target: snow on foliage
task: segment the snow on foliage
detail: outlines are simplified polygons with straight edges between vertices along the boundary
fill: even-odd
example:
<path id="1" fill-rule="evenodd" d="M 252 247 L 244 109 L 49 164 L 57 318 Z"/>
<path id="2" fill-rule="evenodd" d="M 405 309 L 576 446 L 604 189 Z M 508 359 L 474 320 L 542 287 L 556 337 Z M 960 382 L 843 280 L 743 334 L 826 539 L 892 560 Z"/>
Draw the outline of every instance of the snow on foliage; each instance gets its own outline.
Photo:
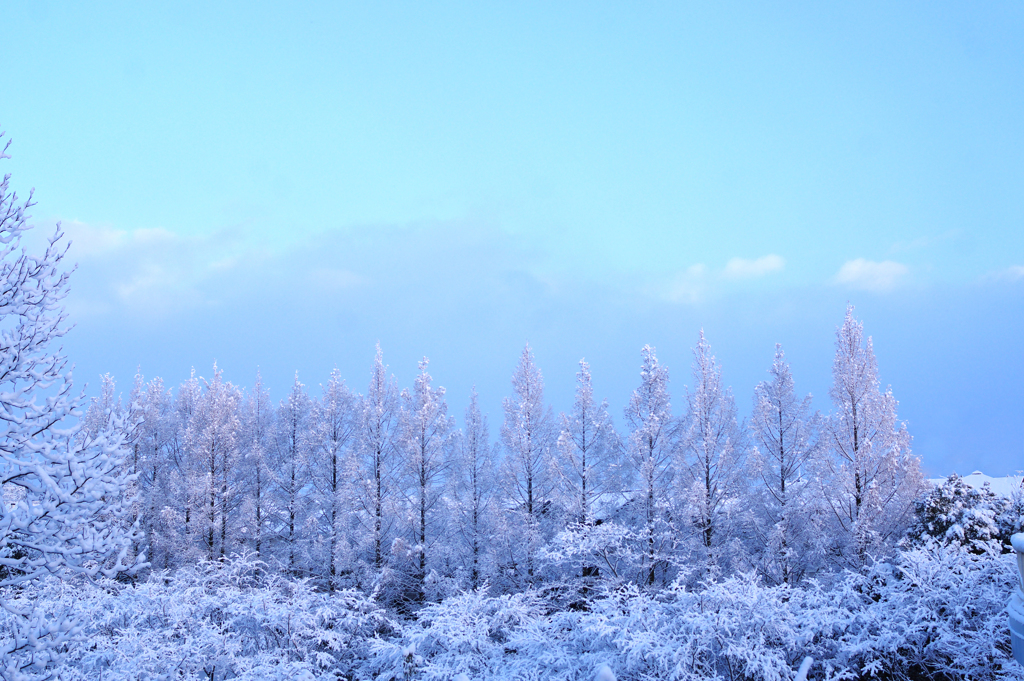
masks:
<path id="1" fill-rule="evenodd" d="M 80 413 L 83 398 L 72 393 L 72 375 L 62 354 L 51 346 L 67 331 L 62 303 L 67 291 L 68 274 L 61 264 L 66 251 L 59 226 L 40 255 L 29 255 L 22 247 L 32 195 L 22 202 L 9 188 L 9 174 L 0 183 L 0 607 L 5 614 L 0 650 L 0 674 L 6 679 L 46 678 L 68 645 L 79 636 L 79 625 L 63 603 L 47 609 L 34 598 L 39 582 L 47 577 L 112 577 L 137 567 L 145 558 L 132 550 L 136 532 L 130 517 L 134 500 L 129 493 L 132 477 L 124 467 L 127 452 L 123 446 L 125 424 L 110 408 L 94 411 L 87 428 L 71 423 Z M 0 160 L 7 158 L 8 141 L 0 151 Z"/>
<path id="2" fill-rule="evenodd" d="M 789 681 L 808 654 L 816 661 L 807 678 L 832 680 L 862 678 L 1024 679 L 1024 670 L 1011 659 L 1004 601 L 1018 579 L 1013 557 L 993 544 L 983 553 L 932 543 L 900 553 L 896 561 L 838 575 L 831 583 L 766 586 L 751 572 L 690 589 L 678 582 L 655 592 L 628 583 L 593 594 L 583 609 L 559 608 L 549 589 L 492 595 L 482 588 L 427 605 L 405 621 L 391 618 L 373 598 L 355 590 L 317 591 L 309 581 L 279 576 L 249 555 L 151 575 L 145 582 L 44 580 L 35 596 L 40 612 L 69 614 L 83 622 L 83 641 L 67 647 L 62 679 L 316 679 L 361 678 L 441 680 L 464 674 L 473 679 L 589 679 L 604 664 L 621 680 L 747 679 Z"/>
<path id="3" fill-rule="evenodd" d="M 378 679 L 401 678 L 406 646 L 415 646 L 417 678 L 441 681 L 463 671 L 474 679 L 587 679 L 600 664 L 607 664 L 619 679 L 754 679 L 789 681 L 806 655 L 816 660 L 808 679 L 909 678 L 932 675 L 938 678 L 1023 679 L 1024 671 L 1011 659 L 1004 602 L 1017 577 L 1013 558 L 994 547 L 982 554 L 934 543 L 902 553 L 896 563 L 879 563 L 858 572 L 845 572 L 829 584 L 811 582 L 801 587 L 763 585 L 752 572 L 690 589 L 678 583 L 654 592 L 626 584 L 593 599 L 585 610 L 549 610 L 542 590 L 494 597 L 473 591 L 424 608 L 415 621 L 402 623 L 400 638 L 376 642 L 369 669 Z"/>
<path id="4" fill-rule="evenodd" d="M 912 543 L 924 541 L 930 538 L 944 544 L 954 543 L 969 546 L 978 546 L 978 551 L 983 550 L 983 545 L 992 540 L 1007 544 L 1013 534 L 1020 531 L 1024 520 L 1024 508 L 1019 492 L 1009 499 L 995 494 L 986 483 L 977 489 L 967 484 L 963 478 L 953 473 L 941 484 L 933 489 L 916 504 L 917 523 L 908 531 L 907 542 Z"/>
<path id="5" fill-rule="evenodd" d="M 845 320 L 836 335 L 836 353 L 833 366 L 834 381 L 830 393 L 835 410 L 825 424 L 827 455 L 819 459 L 818 481 L 830 522 L 828 533 L 832 541 L 831 552 L 839 566 L 861 566 L 870 556 L 882 554 L 899 539 L 905 531 L 917 499 L 927 488 L 920 470 L 919 460 L 910 451 L 911 438 L 905 424 L 897 420 L 897 402 L 890 389 L 882 391 L 871 336 L 864 339 L 863 324 L 854 318 L 852 305 L 847 308 Z"/>
<path id="6" fill-rule="evenodd" d="M 92 679 L 263 679 L 334 678 L 350 674 L 364 662 L 372 636 L 390 631 L 390 624 L 379 605 L 359 591 L 338 590 L 331 594 L 315 591 L 307 580 L 287 579 L 271 572 L 250 554 L 180 569 L 172 573 L 155 573 L 146 581 L 133 586 L 111 581 L 69 583 L 52 580 L 45 582 L 37 597 L 43 609 L 70 608 L 85 623 L 82 633 L 87 641 L 72 648 L 60 673 L 65 681 Z"/>
<path id="7" fill-rule="evenodd" d="M 1024 528 L 1024 495 L 973 488 L 955 475 L 933 489 L 926 488 L 891 390 L 882 391 L 871 343 L 850 309 L 837 333 L 831 415 L 811 414 L 809 397 L 800 401 L 780 347 L 767 381 L 756 386 L 751 423 L 738 424 L 734 398 L 702 332 L 694 351 L 693 380 L 682 416 L 672 415 L 667 372 L 650 345 L 642 348 L 640 382 L 625 411 L 626 434 L 617 434 L 606 404 L 594 400 L 589 365 L 581 361 L 573 413 L 556 418 L 544 400 L 542 374 L 528 345 L 512 377 L 512 397 L 505 399 L 500 445 L 491 441 L 474 392 L 461 432 L 422 360 L 413 390 L 400 392 L 377 350 L 366 395 L 353 394 L 335 371 L 321 398 L 309 395 L 297 376 L 289 396 L 275 408 L 259 377 L 251 394 L 224 382 L 215 364 L 211 381 L 193 376 L 175 391 L 137 375 L 126 403 L 109 376 L 84 417 L 63 356 L 48 347 L 66 328 L 61 302 L 68 288 L 59 229 L 38 258 L 18 250 L 31 200 L 20 201 L 0 183 L 0 612 L 0 679 L 281 679 L 659 681 L 673 680 L 1024 679 L 1024 668 L 1011 661 L 1005 604 L 1018 579 L 1007 539 Z"/>

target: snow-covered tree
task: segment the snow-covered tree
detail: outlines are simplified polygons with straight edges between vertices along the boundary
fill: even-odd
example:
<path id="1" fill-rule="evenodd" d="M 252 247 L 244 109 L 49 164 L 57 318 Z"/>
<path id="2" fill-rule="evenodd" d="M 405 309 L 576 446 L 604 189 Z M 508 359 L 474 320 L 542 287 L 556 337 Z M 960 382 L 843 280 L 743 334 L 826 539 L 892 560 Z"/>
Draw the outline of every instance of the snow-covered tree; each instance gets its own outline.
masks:
<path id="1" fill-rule="evenodd" d="M 302 566 L 298 561 L 305 558 L 308 547 L 305 526 L 308 510 L 303 491 L 310 478 L 310 455 L 312 435 L 311 421 L 313 404 L 296 373 L 292 389 L 286 399 L 281 402 L 277 410 L 276 455 L 276 476 L 278 541 L 283 545 L 280 558 L 291 574 L 297 574 Z"/>
<path id="2" fill-rule="evenodd" d="M 901 537 L 912 519 L 914 504 L 926 487 L 917 458 L 910 450 L 911 439 L 906 427 L 897 417 L 897 403 L 890 389 L 881 392 L 871 336 L 864 340 L 862 323 L 854 319 L 852 305 L 847 308 L 844 324 L 837 331 L 833 375 L 834 383 L 830 390 L 834 410 L 826 425 L 827 454 L 821 458 L 819 477 L 822 495 L 832 521 L 829 534 L 834 540 L 833 551 L 845 561 L 860 562 L 870 554 L 893 544 Z"/>
<path id="3" fill-rule="evenodd" d="M 449 476 L 453 512 L 453 530 L 450 536 L 465 548 L 458 552 L 464 556 L 463 562 L 468 570 L 470 587 L 476 589 L 480 584 L 485 568 L 493 524 L 495 489 L 495 446 L 490 442 L 486 417 L 480 413 L 478 395 L 474 387 L 465 414 L 465 429 L 456 442 L 456 458 Z"/>
<path id="4" fill-rule="evenodd" d="M 90 398 L 90 403 L 81 422 L 80 437 L 88 437 L 102 431 L 107 425 L 110 414 L 123 415 L 123 408 L 116 394 L 116 383 L 113 376 L 108 373 L 100 376 L 100 396 Z"/>
<path id="5" fill-rule="evenodd" d="M 593 523 L 594 505 L 601 495 L 621 491 L 621 443 L 608 412 L 607 400 L 598 405 L 594 400 L 589 363 L 581 359 L 573 410 L 569 415 L 562 414 L 560 435 L 558 440 L 560 493 L 571 519 L 588 525 Z"/>
<path id="6" fill-rule="evenodd" d="M 534 578 L 534 554 L 541 537 L 540 516 L 551 511 L 548 507 L 553 489 L 552 458 L 555 436 L 553 428 L 553 411 L 544 403 L 542 375 L 534 360 L 532 350 L 526 345 L 512 377 L 514 396 L 503 400 L 504 420 L 501 430 L 501 438 L 505 453 L 503 464 L 503 477 L 510 510 L 521 516 L 521 524 L 517 526 L 522 530 L 528 581 Z"/>
<path id="7" fill-rule="evenodd" d="M 1000 539 L 1004 542 L 1009 542 L 1010 537 L 1014 534 L 1024 532 L 1024 480 L 1022 484 L 1012 491 L 1007 504 L 997 518 Z"/>
<path id="8" fill-rule="evenodd" d="M 721 370 L 701 329 L 697 345 L 694 349 L 693 377 L 694 385 L 687 392 L 687 411 L 683 418 L 680 451 L 681 485 L 687 498 L 692 521 L 704 548 L 710 554 L 725 541 L 726 506 L 738 497 L 741 485 L 745 450 L 743 434 L 737 422 L 735 402 L 731 390 L 723 384 Z"/>
<path id="9" fill-rule="evenodd" d="M 388 377 L 381 350 L 378 343 L 367 394 L 362 400 L 358 436 L 360 488 L 357 492 L 364 525 L 368 531 L 370 560 L 376 577 L 385 565 L 385 552 L 391 539 L 395 519 L 392 513 L 398 491 L 397 429 L 399 424 L 399 394 L 394 376 Z"/>
<path id="10" fill-rule="evenodd" d="M 799 579 L 813 552 L 810 540 L 816 533 L 810 523 L 814 507 L 808 494 L 807 466 L 820 449 L 821 418 L 817 412 L 812 412 L 811 395 L 797 399 L 793 378 L 781 347 L 777 343 L 774 361 L 769 373 L 771 380 L 759 383 L 754 390 L 754 406 L 750 426 L 754 447 L 750 469 L 757 472 L 759 483 L 752 486 L 750 493 L 754 514 L 754 534 L 761 553 L 760 570 L 769 579 L 775 582 L 791 583 Z"/>
<path id="11" fill-rule="evenodd" d="M 267 525 L 274 512 L 271 490 L 273 475 L 272 466 L 275 426 L 275 410 L 268 391 L 263 383 L 261 373 L 257 371 L 254 387 L 241 404 L 239 446 L 242 454 L 240 464 L 242 471 L 243 494 L 242 517 L 243 530 L 248 536 L 247 543 L 255 553 L 258 560 L 264 559 Z"/>
<path id="12" fill-rule="evenodd" d="M 431 544 L 437 540 L 436 534 L 440 520 L 436 517 L 443 489 L 442 478 L 450 463 L 451 433 L 454 427 L 453 419 L 448 416 L 444 387 L 432 387 L 432 378 L 427 371 L 428 361 L 425 357 L 419 364 L 419 370 L 412 393 L 403 393 L 401 436 L 401 448 L 405 463 L 405 485 L 413 516 L 412 537 L 418 556 L 418 563 L 415 575 L 421 594 L 427 577 L 428 553 Z"/>
<path id="13" fill-rule="evenodd" d="M 339 571 L 350 568 L 351 559 L 344 560 L 346 568 L 340 568 L 341 556 L 349 547 L 346 529 L 349 524 L 348 514 L 352 509 L 353 480 L 356 473 L 354 458 L 351 453 L 357 424 L 356 399 L 336 369 L 331 372 L 328 384 L 321 389 L 323 393 L 314 414 L 313 436 L 315 445 L 312 450 L 313 460 L 311 470 L 314 493 L 312 502 L 317 508 L 318 516 L 316 544 L 320 547 L 320 555 L 326 553 L 325 576 L 331 591 L 338 587 Z"/>
<path id="14" fill-rule="evenodd" d="M 9 174 L 0 183 L 0 606 L 9 616 L 0 641 L 0 674 L 7 679 L 28 679 L 37 675 L 49 676 L 64 643 L 76 635 L 78 625 L 69 617 L 54 620 L 33 607 L 32 590 L 43 577 L 57 575 L 113 576 L 140 565 L 125 562 L 137 530 L 125 525 L 134 501 L 127 493 L 133 481 L 124 467 L 123 424 L 111 409 L 96 417 L 93 427 L 79 436 L 70 420 L 81 415 L 82 397 L 73 393 L 72 376 L 61 350 L 53 347 L 67 331 L 63 300 L 67 293 L 68 274 L 62 263 L 66 251 L 59 226 L 39 255 L 31 255 L 22 247 L 33 196 L 23 201 L 9 187 Z M 0 160 L 8 158 L 9 141 L 0 150 Z"/>
<path id="15" fill-rule="evenodd" d="M 138 451 L 138 486 L 141 496 L 140 501 L 142 524 L 152 567 L 169 568 L 171 556 L 163 538 L 167 529 L 163 524 L 163 510 L 172 504 L 170 487 L 171 461 L 168 445 L 174 424 L 173 415 L 173 399 L 170 391 L 165 389 L 162 379 L 156 378 L 147 383 L 133 403 L 138 405 L 139 417 L 136 444 Z"/>
<path id="16" fill-rule="evenodd" d="M 202 524 L 199 542 L 207 559 L 223 558 L 234 551 L 235 512 L 240 502 L 237 465 L 240 457 L 238 442 L 239 428 L 238 411 L 241 395 L 239 390 L 223 380 L 222 372 L 214 363 L 212 380 L 205 381 L 205 388 L 188 425 L 185 436 L 190 460 L 194 467 L 193 474 L 202 491 L 202 509 L 199 514 Z"/>
<path id="17" fill-rule="evenodd" d="M 129 453 L 123 465 L 131 480 L 125 494 L 133 499 L 130 513 L 126 520 L 129 525 L 139 523 L 145 492 L 140 486 L 140 468 L 142 464 L 142 446 L 140 441 L 143 413 L 141 403 L 144 379 L 137 371 L 126 405 L 116 393 L 116 382 L 113 376 L 108 373 L 101 376 L 100 395 L 90 399 L 90 404 L 81 423 L 81 430 L 78 437 L 87 438 L 102 432 L 111 417 L 115 417 L 121 424 L 121 437 L 125 448 Z M 138 540 L 132 544 L 131 556 L 143 550 Z M 153 555 L 152 550 L 147 545 L 146 554 L 150 559 Z"/>
<path id="18" fill-rule="evenodd" d="M 642 349 L 641 384 L 633 393 L 625 411 L 625 418 L 630 430 L 627 452 L 634 482 L 633 505 L 638 509 L 643 529 L 643 579 L 649 586 L 655 583 L 659 567 L 665 569 L 664 554 L 665 544 L 671 541 L 665 522 L 674 470 L 673 459 L 675 444 L 672 433 L 673 422 L 668 384 L 669 371 L 658 363 L 655 348 L 646 344 Z"/>
<path id="19" fill-rule="evenodd" d="M 170 463 L 170 474 L 167 483 L 169 502 L 161 512 L 161 522 L 165 530 L 161 539 L 169 555 L 174 557 L 172 564 L 161 567 L 175 567 L 197 561 L 203 557 L 199 549 L 199 537 L 202 532 L 201 514 L 204 503 L 205 476 L 201 464 L 196 461 L 191 447 L 192 421 L 197 415 L 202 395 L 202 385 L 193 368 L 189 379 L 179 385 L 174 399 L 173 410 L 169 416 L 167 445 Z"/>

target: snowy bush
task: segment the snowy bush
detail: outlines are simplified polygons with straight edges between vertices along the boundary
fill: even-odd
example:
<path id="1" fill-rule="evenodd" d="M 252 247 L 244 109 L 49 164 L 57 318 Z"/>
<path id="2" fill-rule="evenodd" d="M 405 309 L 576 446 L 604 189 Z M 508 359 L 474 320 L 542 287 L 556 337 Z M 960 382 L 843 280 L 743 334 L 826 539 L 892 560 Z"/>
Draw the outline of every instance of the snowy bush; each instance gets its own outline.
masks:
<path id="1" fill-rule="evenodd" d="M 45 608 L 57 609 L 71 603 L 75 615 L 85 622 L 82 642 L 69 646 L 61 679 L 266 679 L 337 678 L 351 675 L 367 656 L 369 639 L 392 630 L 388 620 L 372 599 L 356 591 L 314 592 L 306 580 L 287 580 L 266 572 L 258 561 L 238 556 L 226 561 L 206 563 L 171 574 L 154 574 L 149 581 L 133 586 L 111 581 L 94 585 L 86 583 L 73 585 L 55 580 L 45 582 L 39 597 Z"/>
<path id="2" fill-rule="evenodd" d="M 907 543 L 918 544 L 931 540 L 936 540 L 944 544 L 956 543 L 966 545 L 982 544 L 1001 536 L 1000 521 L 1011 509 L 1011 501 L 998 496 L 991 491 L 987 483 L 980 490 L 972 488 L 961 477 L 954 473 L 917 503 L 915 509 L 916 521 L 907 534 Z"/>
<path id="3" fill-rule="evenodd" d="M 486 595 L 485 588 L 451 598 L 440 604 L 429 604 L 420 611 L 417 620 L 402 626 L 400 638 L 375 641 L 368 669 L 379 681 L 402 678 L 405 673 L 407 652 L 412 649 L 417 673 L 424 679 L 449 679 L 458 673 L 466 673 L 473 679 L 489 678 L 503 674 L 505 657 L 518 633 L 532 623 L 541 621 L 544 615 L 544 602 L 533 592 L 493 597 Z"/>
<path id="4" fill-rule="evenodd" d="M 600 666 L 607 663 L 620 680 L 750 679 L 789 681 L 807 654 L 817 660 L 808 678 L 833 680 L 865 678 L 1024 679 L 1024 671 L 1011 660 L 1004 608 L 1016 574 L 1012 559 L 991 544 L 981 553 L 933 543 L 901 554 L 897 563 L 879 563 L 860 572 L 842 574 L 831 584 L 763 586 L 753 574 L 736 576 L 692 591 L 678 584 L 659 591 L 646 591 L 630 584 L 594 600 L 588 610 L 544 611 L 548 602 L 537 592 L 491 598 L 477 591 L 422 609 L 417 620 L 403 625 L 398 639 L 376 641 L 368 670 L 379 679 L 404 678 L 412 669 L 417 678 L 440 681 L 464 672 L 474 679 L 591 679 Z"/>
<path id="5" fill-rule="evenodd" d="M 971 547 L 931 542 L 859 571 L 835 575 L 830 582 L 765 586 L 753 571 L 691 589 L 680 582 L 652 591 L 627 582 L 578 601 L 571 589 L 561 587 L 490 596 L 486 587 L 423 606 L 413 617 L 400 621 L 389 617 L 374 599 L 356 591 L 317 592 L 307 580 L 287 579 L 268 572 L 248 555 L 155 575 L 141 584 L 45 579 L 35 596 L 37 612 L 55 622 L 67 617 L 85 623 L 60 645 L 62 679 L 353 679 L 446 681 L 462 673 L 474 680 L 539 679 L 590 681 L 604 664 L 622 681 L 682 681 L 692 679 L 790 681 L 806 655 L 815 658 L 809 679 L 1024 679 L 1024 669 L 1011 660 L 1005 605 L 1017 578 L 1014 558 L 994 542 Z M 8 627 L 12 616 L 2 615 L 0 627 Z"/>
<path id="6" fill-rule="evenodd" d="M 872 598 L 863 610 L 862 623 L 855 635 L 843 642 L 855 653 L 851 661 L 861 661 L 865 669 L 897 670 L 902 674 L 924 673 L 944 678 L 982 679 L 1024 678 L 1024 670 L 1012 660 L 1005 606 L 1016 581 L 1016 566 L 1012 555 L 1003 554 L 998 543 L 991 542 L 983 546 L 976 544 L 973 551 L 954 545 L 946 547 L 935 544 L 903 553 L 897 566 L 879 565 L 867 575 L 847 582 Z"/>

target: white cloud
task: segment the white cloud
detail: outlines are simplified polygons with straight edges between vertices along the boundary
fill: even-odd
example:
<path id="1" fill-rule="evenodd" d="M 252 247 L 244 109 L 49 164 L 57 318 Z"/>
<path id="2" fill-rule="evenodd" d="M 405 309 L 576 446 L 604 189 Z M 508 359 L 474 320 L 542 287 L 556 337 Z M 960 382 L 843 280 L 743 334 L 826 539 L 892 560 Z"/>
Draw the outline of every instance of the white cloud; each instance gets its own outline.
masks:
<path id="1" fill-rule="evenodd" d="M 845 262 L 833 279 L 833 283 L 855 289 L 880 293 L 889 291 L 896 287 L 909 270 L 906 265 L 893 261 L 887 261 L 877 262 L 860 258 Z"/>
<path id="2" fill-rule="evenodd" d="M 76 220 L 62 223 L 62 228 L 70 242 L 69 257 L 72 260 L 91 257 L 111 251 L 121 246 L 128 236 L 127 232 L 102 226 L 93 226 Z"/>
<path id="3" fill-rule="evenodd" d="M 987 282 L 1013 283 L 1024 280 L 1024 266 L 1019 265 L 1015 265 L 1007 268 L 990 272 L 980 277 L 980 281 Z"/>
<path id="4" fill-rule="evenodd" d="M 726 278 L 735 279 L 760 277 L 773 272 L 781 271 L 786 266 L 783 258 L 773 253 L 753 260 L 740 258 L 733 258 L 728 261 L 723 274 Z"/>
<path id="5" fill-rule="evenodd" d="M 267 249 L 241 230 L 223 230 L 207 235 L 182 235 L 162 228 L 115 230 L 74 223 L 67 236 L 75 239 L 68 260 L 78 264 L 67 305 L 75 319 L 114 315 L 148 322 L 211 309 L 223 310 L 245 304 L 282 305 L 282 295 L 309 305 L 355 305 L 357 297 L 379 301 L 383 295 L 402 300 L 418 299 L 427 292 L 469 296 L 510 289 L 514 298 L 528 288 L 539 295 L 554 295 L 551 286 L 529 272 L 531 256 L 514 240 L 495 230 L 447 225 L 432 230 L 398 226 L 326 231 L 279 250 Z M 516 281 L 511 288 L 505 282 L 511 277 Z"/>
<path id="6" fill-rule="evenodd" d="M 671 302 L 678 303 L 682 302 L 693 304 L 700 301 L 706 291 L 706 266 L 698 263 L 673 276 L 662 290 L 666 299 Z"/>
<path id="7" fill-rule="evenodd" d="M 76 220 L 63 222 L 62 227 L 70 244 L 67 260 L 79 267 L 72 280 L 72 291 L 67 303 L 69 311 L 79 317 L 130 310 L 144 313 L 148 318 L 208 304 L 220 296 L 218 283 L 245 264 L 245 257 L 251 254 L 237 234 L 225 230 L 204 236 L 185 236 L 160 228 L 121 230 L 86 224 Z"/>

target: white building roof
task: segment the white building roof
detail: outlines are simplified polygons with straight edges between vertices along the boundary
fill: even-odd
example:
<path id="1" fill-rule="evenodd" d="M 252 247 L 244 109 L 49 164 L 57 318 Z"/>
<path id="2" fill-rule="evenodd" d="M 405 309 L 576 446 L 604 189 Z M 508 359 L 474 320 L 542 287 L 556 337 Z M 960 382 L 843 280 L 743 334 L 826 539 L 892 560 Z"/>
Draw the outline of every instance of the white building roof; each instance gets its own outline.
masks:
<path id="1" fill-rule="evenodd" d="M 985 482 L 989 483 L 991 491 L 999 496 L 1006 497 L 1010 497 L 1014 491 L 1021 490 L 1023 477 L 1020 475 L 1014 475 L 996 478 L 986 475 L 980 471 L 975 471 L 968 475 L 962 476 L 962 480 L 971 487 L 980 490 Z M 945 482 L 946 478 L 935 478 L 928 481 L 934 486 L 938 486 Z"/>

